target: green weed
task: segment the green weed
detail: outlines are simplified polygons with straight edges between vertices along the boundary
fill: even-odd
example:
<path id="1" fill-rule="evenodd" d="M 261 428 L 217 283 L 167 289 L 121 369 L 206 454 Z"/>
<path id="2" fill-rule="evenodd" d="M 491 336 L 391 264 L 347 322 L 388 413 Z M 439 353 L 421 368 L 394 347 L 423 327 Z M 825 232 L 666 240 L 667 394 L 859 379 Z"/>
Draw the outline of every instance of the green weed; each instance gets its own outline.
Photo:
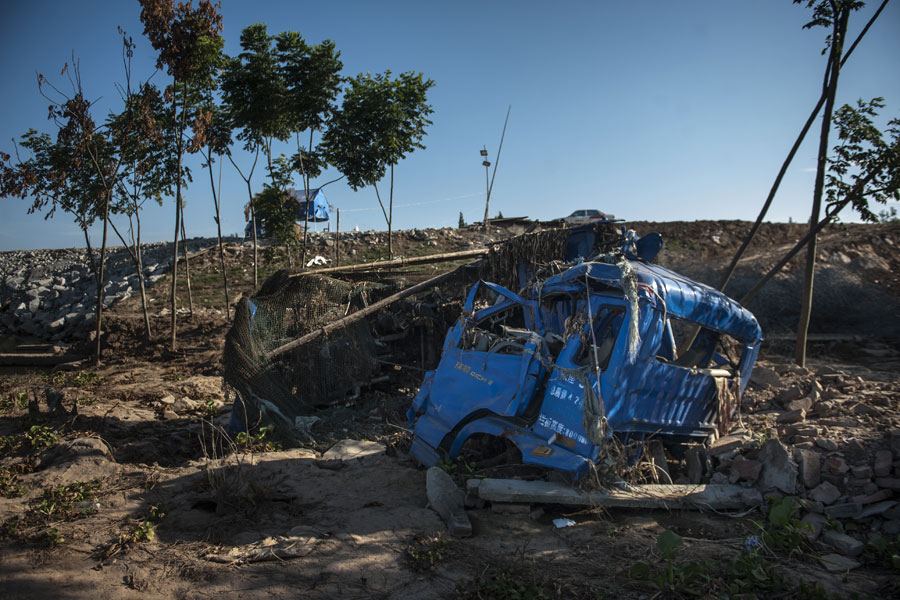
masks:
<path id="1" fill-rule="evenodd" d="M 10 467 L 4 466 L 0 466 L 0 495 L 7 498 L 12 498 L 19 497 L 25 494 L 25 487 L 18 483 L 18 479 L 16 473 Z"/>
<path id="2" fill-rule="evenodd" d="M 427 537 L 417 537 L 412 540 L 405 550 L 405 556 L 409 565 L 415 570 L 419 572 L 430 572 L 434 570 L 438 563 L 442 561 L 448 554 L 449 550 L 447 541 L 440 535 Z"/>
<path id="3" fill-rule="evenodd" d="M 58 441 L 60 437 L 56 431 L 45 425 L 33 425 L 23 434 L 25 439 L 29 442 L 32 448 L 36 450 L 51 446 Z"/>
<path id="4" fill-rule="evenodd" d="M 281 449 L 281 444 L 267 440 L 266 438 L 269 432 L 270 427 L 264 426 L 259 428 L 256 433 L 240 432 L 235 436 L 235 443 L 238 449 L 247 452 L 273 452 Z"/>

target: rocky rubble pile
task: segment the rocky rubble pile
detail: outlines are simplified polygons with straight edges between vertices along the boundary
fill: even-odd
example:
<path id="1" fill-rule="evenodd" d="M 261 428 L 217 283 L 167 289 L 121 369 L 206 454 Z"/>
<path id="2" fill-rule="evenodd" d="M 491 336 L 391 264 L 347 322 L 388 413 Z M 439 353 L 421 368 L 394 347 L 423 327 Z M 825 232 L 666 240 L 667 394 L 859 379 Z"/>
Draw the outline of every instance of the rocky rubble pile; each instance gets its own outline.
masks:
<path id="1" fill-rule="evenodd" d="M 809 537 L 843 558 L 836 563 L 842 571 L 859 565 L 851 559 L 862 554 L 867 544 L 880 538 L 895 539 L 900 532 L 900 507 L 896 498 L 900 490 L 900 430 L 897 411 L 900 395 L 894 383 L 869 380 L 827 367 L 814 371 L 787 364 L 756 365 L 748 392 L 743 401 L 743 428 L 717 440 L 705 451 L 694 449 L 687 453 L 687 477 L 691 482 L 734 483 L 757 488 L 767 496 L 794 497 L 803 508 L 802 522 L 809 523 Z"/>
<path id="2" fill-rule="evenodd" d="M 49 250 L 9 251 L 0 253 L 0 325 L 8 333 L 33 336 L 54 341 L 83 337 L 95 318 L 97 290 L 94 276 L 89 266 L 88 252 L 84 249 L 59 249 Z M 125 247 L 107 249 L 103 291 L 103 303 L 106 308 L 140 290 L 135 267 Z M 144 244 L 142 252 L 145 282 L 150 285 L 165 275 L 171 265 L 171 244 L 165 243 Z M 215 244 L 215 239 L 198 239 L 187 241 L 189 253 Z M 95 250 L 95 260 L 100 252 Z"/>

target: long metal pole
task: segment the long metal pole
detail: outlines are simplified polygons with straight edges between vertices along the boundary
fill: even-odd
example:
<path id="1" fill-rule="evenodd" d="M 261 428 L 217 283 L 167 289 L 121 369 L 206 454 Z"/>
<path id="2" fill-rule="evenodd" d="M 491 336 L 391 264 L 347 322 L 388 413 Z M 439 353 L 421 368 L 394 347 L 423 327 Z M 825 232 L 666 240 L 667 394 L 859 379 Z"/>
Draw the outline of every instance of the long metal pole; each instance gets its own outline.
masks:
<path id="1" fill-rule="evenodd" d="M 494 165 L 494 169 L 487 192 L 485 211 L 483 222 L 483 229 L 486 230 L 488 225 L 488 217 L 489 203 L 494 180 L 499 162 L 500 154 L 501 153 L 506 130 L 511 109 L 511 104 L 508 108 L 507 114 L 505 120 L 497 155 Z"/>

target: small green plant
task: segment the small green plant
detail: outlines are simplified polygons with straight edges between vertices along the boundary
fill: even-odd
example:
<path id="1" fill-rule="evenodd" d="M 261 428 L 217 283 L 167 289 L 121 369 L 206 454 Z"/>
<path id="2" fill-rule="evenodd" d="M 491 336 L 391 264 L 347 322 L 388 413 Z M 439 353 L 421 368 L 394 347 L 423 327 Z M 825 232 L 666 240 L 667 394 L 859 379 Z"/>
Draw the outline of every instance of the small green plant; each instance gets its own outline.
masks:
<path id="1" fill-rule="evenodd" d="M 240 432 L 235 436 L 235 443 L 239 450 L 250 452 L 256 451 L 263 452 L 270 452 L 280 450 L 281 446 L 279 443 L 273 442 L 266 439 L 270 429 L 268 426 L 261 426 L 256 433 Z"/>
<path id="2" fill-rule="evenodd" d="M 24 437 L 35 450 L 51 446 L 59 440 L 59 436 L 56 431 L 45 425 L 33 425 L 24 433 Z"/>
<path id="3" fill-rule="evenodd" d="M 22 445 L 24 438 L 23 434 L 15 434 L 8 436 L 0 436 L 0 452 L 12 453 Z"/>
<path id="4" fill-rule="evenodd" d="M 163 380 L 170 382 L 180 382 L 185 380 L 186 376 L 177 372 L 167 373 L 167 374 L 163 375 Z"/>
<path id="5" fill-rule="evenodd" d="M 65 542 L 65 539 L 56 528 L 49 528 L 37 537 L 37 541 L 49 547 L 54 547 Z"/>
<path id="6" fill-rule="evenodd" d="M 201 415 L 208 419 L 212 419 L 216 417 L 219 413 L 219 409 L 214 400 L 208 398 L 201 407 L 200 410 Z"/>
<path id="7" fill-rule="evenodd" d="M 421 572 L 430 572 L 434 570 L 438 563 L 442 561 L 448 554 L 448 543 L 440 534 L 436 536 L 417 537 L 412 540 L 405 550 L 405 556 L 409 565 L 415 570 Z"/>
<path id="8" fill-rule="evenodd" d="M 894 538 L 879 537 L 869 542 L 869 548 L 870 554 L 873 554 L 876 561 L 883 563 L 887 568 L 900 569 L 900 533 Z"/>
<path id="9" fill-rule="evenodd" d="M 96 386 L 102 384 L 103 380 L 99 374 L 87 371 L 79 371 L 72 380 L 74 387 Z"/>
<path id="10" fill-rule="evenodd" d="M 153 522 L 146 520 L 137 524 L 129 533 L 120 535 L 119 540 L 121 544 L 130 545 L 152 541 L 155 539 L 155 532 Z"/>
<path id="11" fill-rule="evenodd" d="M 452 477 L 455 477 L 457 467 L 456 462 L 445 456 L 440 458 L 436 464 L 437 467 L 443 470 Z"/>
<path id="12" fill-rule="evenodd" d="M 19 484 L 17 476 L 12 469 L 6 466 L 0 466 L 0 495 L 7 498 L 12 498 L 19 497 L 25 494 L 25 489 L 23 485 Z"/>
<path id="13" fill-rule="evenodd" d="M 46 522 L 52 519 L 64 519 L 91 512 L 93 508 L 85 508 L 86 504 L 93 503 L 96 498 L 96 493 L 100 488 L 101 480 L 93 480 L 85 482 L 77 482 L 44 490 L 41 496 L 31 501 L 29 508 L 25 513 L 26 521 Z"/>
<path id="14" fill-rule="evenodd" d="M 754 523 L 761 533 L 761 540 L 766 549 L 774 553 L 785 553 L 790 557 L 796 554 L 805 552 L 809 547 L 808 535 L 812 528 L 812 524 L 800 521 L 796 517 L 800 508 L 799 504 L 790 497 L 772 499 L 767 524 Z"/>

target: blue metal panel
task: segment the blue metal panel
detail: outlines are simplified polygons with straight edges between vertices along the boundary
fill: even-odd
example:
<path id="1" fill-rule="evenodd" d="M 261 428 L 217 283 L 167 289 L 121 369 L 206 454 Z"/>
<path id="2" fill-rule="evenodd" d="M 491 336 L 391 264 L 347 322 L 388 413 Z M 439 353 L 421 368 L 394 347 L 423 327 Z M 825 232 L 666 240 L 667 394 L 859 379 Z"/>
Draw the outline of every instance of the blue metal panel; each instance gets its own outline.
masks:
<path id="1" fill-rule="evenodd" d="M 462 317 L 448 333 L 441 362 L 435 371 L 428 373 L 408 415 L 414 430 L 413 455 L 425 464 L 434 464 L 443 453 L 455 457 L 472 434 L 487 434 L 509 439 L 521 450 L 524 462 L 560 469 L 579 475 L 601 450 L 587 435 L 584 410 L 586 382 L 600 399 L 611 433 L 625 437 L 663 436 L 676 441 L 705 438 L 716 429 L 721 418 L 715 380 L 708 370 L 675 365 L 675 342 L 669 316 L 677 317 L 716 332 L 730 335 L 744 343 L 738 368 L 741 391 L 746 385 L 760 346 L 761 332 L 753 315 L 722 293 L 657 266 L 638 261 L 628 261 L 638 287 L 637 356 L 629 356 L 630 318 L 635 307 L 625 300 L 623 276 L 618 265 L 597 262 L 577 264 L 527 293 L 532 297 L 525 299 L 495 284 L 480 282 L 469 293 Z M 520 307 L 528 329 L 534 333 L 520 354 L 506 355 L 460 348 L 460 343 L 468 330 L 514 307 Z M 599 357 L 602 339 L 596 340 L 598 350 L 581 348 L 604 333 L 591 333 L 588 315 L 597 327 L 610 315 L 620 315 L 622 326 L 608 334 L 616 341 L 607 357 Z M 568 336 L 557 356 L 551 359 L 541 336 L 551 333 L 564 336 L 570 317 L 586 319 L 582 333 Z M 503 300 L 474 314 L 475 300 L 483 286 L 497 293 Z M 607 365 L 598 375 L 592 365 L 594 356 Z M 585 277 L 591 282 L 590 311 L 586 299 Z M 596 288 L 597 281 L 607 288 Z"/>

